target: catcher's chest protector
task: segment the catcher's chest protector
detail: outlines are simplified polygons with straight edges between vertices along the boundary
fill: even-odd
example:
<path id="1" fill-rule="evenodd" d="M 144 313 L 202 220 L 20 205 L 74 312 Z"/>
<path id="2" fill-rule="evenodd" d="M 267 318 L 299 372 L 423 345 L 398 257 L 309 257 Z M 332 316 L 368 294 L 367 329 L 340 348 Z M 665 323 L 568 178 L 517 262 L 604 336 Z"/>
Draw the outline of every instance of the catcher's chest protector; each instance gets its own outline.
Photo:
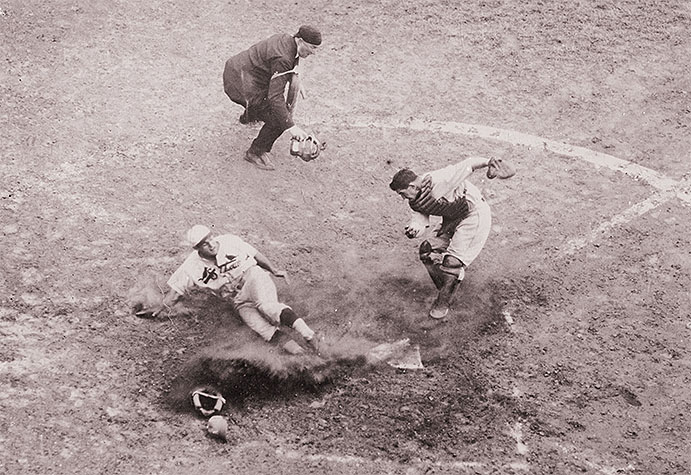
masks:
<path id="1" fill-rule="evenodd" d="M 445 197 L 437 199 L 433 198 L 431 193 L 432 189 L 431 181 L 423 182 L 421 190 L 417 197 L 409 202 L 410 208 L 417 212 L 427 215 L 440 216 L 455 221 L 459 222 L 467 217 L 469 213 L 469 207 L 468 202 L 465 196 L 460 197 L 450 203 Z"/>

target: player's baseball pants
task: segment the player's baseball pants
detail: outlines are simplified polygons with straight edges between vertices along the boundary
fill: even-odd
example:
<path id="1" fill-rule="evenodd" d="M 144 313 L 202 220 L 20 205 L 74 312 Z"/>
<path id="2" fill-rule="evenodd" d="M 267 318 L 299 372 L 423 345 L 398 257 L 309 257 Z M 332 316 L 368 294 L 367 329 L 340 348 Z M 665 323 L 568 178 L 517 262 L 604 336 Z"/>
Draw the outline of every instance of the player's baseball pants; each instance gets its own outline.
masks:
<path id="1" fill-rule="evenodd" d="M 449 254 L 457 258 L 467 267 L 476 259 L 484 246 L 489 235 L 491 227 L 491 213 L 490 208 L 484 199 L 476 203 L 472 203 L 470 213 L 457 227 L 454 233 L 450 238 L 447 236 L 436 237 L 429 240 L 434 250 L 445 254 Z"/>
<path id="2" fill-rule="evenodd" d="M 241 289 L 234 299 L 239 315 L 245 324 L 267 341 L 271 340 L 280 322 L 281 312 L 288 306 L 278 301 L 277 289 L 269 273 L 255 265 L 246 271 L 244 275 L 244 283 Z"/>

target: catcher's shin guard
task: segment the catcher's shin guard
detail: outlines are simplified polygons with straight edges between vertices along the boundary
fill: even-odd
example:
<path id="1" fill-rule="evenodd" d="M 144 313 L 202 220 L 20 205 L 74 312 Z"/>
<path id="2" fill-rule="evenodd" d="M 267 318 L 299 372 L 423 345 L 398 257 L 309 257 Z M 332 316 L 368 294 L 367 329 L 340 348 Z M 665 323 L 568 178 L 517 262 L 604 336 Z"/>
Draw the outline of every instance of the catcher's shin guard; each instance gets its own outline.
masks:
<path id="1" fill-rule="evenodd" d="M 450 300 L 463 277 L 464 271 L 462 262 L 453 256 L 447 255 L 439 268 L 439 272 L 442 277 L 442 284 L 438 289 L 438 294 L 436 299 L 430 312 L 431 317 L 437 319 L 444 318 L 448 313 Z"/>
<path id="2" fill-rule="evenodd" d="M 433 249 L 429 241 L 425 240 L 419 245 L 419 256 L 420 260 L 424 265 L 436 288 L 439 289 L 442 287 L 444 281 L 444 277 L 438 265 L 435 264 L 430 256 L 433 251 Z"/>

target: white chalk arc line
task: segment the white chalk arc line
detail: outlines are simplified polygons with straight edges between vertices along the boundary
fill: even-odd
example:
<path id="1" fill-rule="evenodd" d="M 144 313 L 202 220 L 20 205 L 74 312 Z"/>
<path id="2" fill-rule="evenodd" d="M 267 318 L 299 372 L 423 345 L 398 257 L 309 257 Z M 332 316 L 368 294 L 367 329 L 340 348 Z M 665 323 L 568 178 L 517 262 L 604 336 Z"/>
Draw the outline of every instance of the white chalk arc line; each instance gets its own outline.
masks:
<path id="1" fill-rule="evenodd" d="M 443 132 L 505 142 L 515 146 L 526 146 L 544 150 L 585 161 L 594 165 L 622 173 L 637 181 L 643 181 L 659 191 L 647 199 L 631 207 L 600 226 L 585 237 L 573 239 L 566 243 L 565 254 L 571 254 L 584 247 L 607 230 L 630 221 L 676 197 L 685 205 L 691 204 L 691 185 L 687 180 L 677 181 L 649 168 L 600 152 L 537 136 L 500 128 L 458 122 L 428 121 L 412 118 L 403 121 L 394 119 L 374 120 L 360 117 L 349 119 L 345 125 L 357 128 L 402 129 L 429 132 Z"/>
<path id="2" fill-rule="evenodd" d="M 673 194 L 669 192 L 657 192 L 646 199 L 630 207 L 599 226 L 585 236 L 568 241 L 563 252 L 568 255 L 573 253 L 596 241 L 598 237 L 604 235 L 605 232 L 617 226 L 630 222 L 635 218 L 644 214 L 654 209 L 672 199 Z"/>
<path id="3" fill-rule="evenodd" d="M 607 154 L 529 134 L 493 127 L 458 122 L 428 121 L 412 118 L 404 121 L 392 119 L 374 120 L 363 118 L 354 118 L 345 123 L 351 127 L 361 128 L 404 129 L 431 132 L 444 132 L 500 141 L 515 145 L 532 147 L 583 160 L 597 166 L 620 172 L 636 180 L 641 180 L 660 191 L 675 191 L 676 196 L 681 200 L 687 203 L 691 203 L 691 191 L 680 182 L 665 176 L 654 170 Z"/>

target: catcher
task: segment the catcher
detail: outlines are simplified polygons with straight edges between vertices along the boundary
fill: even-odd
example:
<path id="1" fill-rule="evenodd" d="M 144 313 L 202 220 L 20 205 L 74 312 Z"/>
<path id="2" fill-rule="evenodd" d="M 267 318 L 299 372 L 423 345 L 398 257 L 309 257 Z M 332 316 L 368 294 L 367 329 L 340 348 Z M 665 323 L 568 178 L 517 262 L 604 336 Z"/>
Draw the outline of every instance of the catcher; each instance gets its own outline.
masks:
<path id="1" fill-rule="evenodd" d="M 236 235 L 226 234 L 213 237 L 209 228 L 203 225 L 195 225 L 187 233 L 187 240 L 194 250 L 171 276 L 167 283 L 170 288 L 158 307 L 137 312 L 139 317 L 156 317 L 161 311 L 174 305 L 179 299 L 196 285 L 213 290 L 221 296 L 232 300 L 243 322 L 268 342 L 282 339 L 278 328 L 281 324 L 292 328 L 304 338 L 308 345 L 318 353 L 319 340 L 312 329 L 288 306 L 278 301 L 276 286 L 269 275 L 286 278 L 286 272 L 275 268 L 271 262 L 259 251 Z M 300 345 L 293 340 L 288 340 L 282 344 L 285 350 L 293 354 L 298 354 L 304 351 Z"/>
<path id="2" fill-rule="evenodd" d="M 269 154 L 276 140 L 287 130 L 294 139 L 304 140 L 308 138 L 308 133 L 294 123 L 292 115 L 298 95 L 303 93 L 296 68 L 301 58 L 306 58 L 315 52 L 322 41 L 321 33 L 314 27 L 303 24 L 295 35 L 277 34 L 261 41 L 227 60 L 223 75 L 224 90 L 230 100 L 246 108 L 238 121 L 243 124 L 258 122 L 264 123 L 258 134 L 245 154 L 245 160 L 264 170 L 276 169 L 270 159 Z"/>
<path id="3" fill-rule="evenodd" d="M 497 177 L 505 179 L 515 175 L 514 169 L 500 159 L 473 157 L 420 176 L 408 168 L 401 169 L 394 175 L 390 184 L 391 189 L 407 200 L 412 212 L 412 219 L 405 228 L 405 235 L 410 239 L 420 236 L 430 224 L 430 216 L 440 216 L 442 220 L 435 237 L 423 241 L 419 247 L 419 255 L 439 293 L 428 315 L 435 319 L 442 319 L 448 314 L 450 301 L 458 285 L 464 278 L 465 270 L 480 253 L 488 237 L 491 225 L 491 211 L 478 189 L 467 180 L 473 171 L 487 167 L 487 177 L 491 179 Z"/>

